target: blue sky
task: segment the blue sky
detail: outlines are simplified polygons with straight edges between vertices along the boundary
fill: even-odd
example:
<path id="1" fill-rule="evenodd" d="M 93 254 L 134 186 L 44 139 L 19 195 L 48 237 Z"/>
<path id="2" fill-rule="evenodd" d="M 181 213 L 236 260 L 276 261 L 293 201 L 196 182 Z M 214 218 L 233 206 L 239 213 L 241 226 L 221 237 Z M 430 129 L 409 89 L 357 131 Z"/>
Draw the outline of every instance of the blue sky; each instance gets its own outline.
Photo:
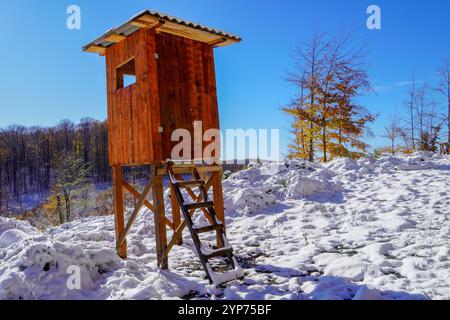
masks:
<path id="1" fill-rule="evenodd" d="M 410 80 L 413 74 L 417 80 L 435 82 L 435 73 L 441 58 L 450 56 L 450 18 L 450 0 L 405 0 L 385 1 L 345 0 L 341 1 L 323 0 L 217 0 L 213 1 L 201 0 L 182 1 L 178 0 L 130 1 L 83 0 L 59 1 L 45 0 L 0 0 L 0 57 L 2 73 L 0 80 L 0 128 L 15 123 L 26 125 L 53 125 L 66 118 L 76 121 L 86 116 L 98 119 L 106 119 L 106 91 L 104 58 L 82 52 L 80 47 L 112 27 L 118 25 L 143 9 L 152 9 L 235 33 L 243 37 L 243 42 L 233 46 L 216 49 L 216 65 L 221 122 L 222 128 L 281 128 L 282 152 L 289 141 L 288 132 L 289 120 L 279 109 L 289 101 L 295 90 L 284 81 L 284 76 L 293 64 L 291 53 L 298 43 L 308 40 L 315 31 L 336 31 L 352 27 L 359 41 L 368 40 L 369 71 L 373 86 L 378 89 L 378 94 L 365 97 L 360 100 L 370 111 L 381 114 L 373 129 L 377 135 L 381 135 L 384 122 L 395 112 L 401 114 L 406 87 L 404 83 Z M 382 11 L 382 30 L 371 31 L 366 28 L 366 9 L 371 4 L 378 4 Z M 66 8 L 72 4 L 80 5 L 82 12 L 82 30 L 67 30 L 66 25 Z M 381 137 L 375 137 L 368 141 L 375 146 L 385 143 Z"/>

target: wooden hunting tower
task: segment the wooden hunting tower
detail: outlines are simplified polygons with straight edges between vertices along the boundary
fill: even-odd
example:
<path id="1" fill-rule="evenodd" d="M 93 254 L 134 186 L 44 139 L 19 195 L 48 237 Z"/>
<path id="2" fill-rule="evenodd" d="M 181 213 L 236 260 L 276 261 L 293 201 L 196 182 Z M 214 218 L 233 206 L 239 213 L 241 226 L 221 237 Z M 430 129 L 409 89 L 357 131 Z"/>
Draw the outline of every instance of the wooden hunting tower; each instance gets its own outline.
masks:
<path id="1" fill-rule="evenodd" d="M 167 161 L 171 156 L 172 147 L 179 142 L 171 142 L 172 131 L 180 128 L 189 130 L 193 136 L 193 123 L 201 120 L 203 132 L 212 128 L 219 129 L 219 120 L 214 61 L 213 48 L 230 45 L 239 42 L 241 38 L 228 33 L 151 11 L 143 11 L 122 25 L 109 31 L 83 48 L 84 52 L 92 52 L 106 57 L 109 142 L 109 161 L 113 169 L 114 181 L 114 206 L 118 254 L 122 257 L 126 257 L 126 236 L 143 205 L 154 212 L 156 233 L 158 263 L 162 268 L 167 268 L 167 255 L 173 245 L 182 243 L 181 232 L 188 222 L 181 222 L 180 211 L 184 206 L 176 201 L 174 185 L 170 185 L 172 192 L 172 221 L 165 216 L 163 193 L 163 176 L 173 172 L 173 179 L 182 179 L 179 175 L 190 173 L 194 170 L 200 173 L 205 182 L 206 191 L 213 187 L 215 212 L 225 228 L 221 182 L 222 169 L 220 165 L 172 165 L 168 168 Z M 142 193 L 122 179 L 122 167 L 137 165 L 151 165 L 149 183 Z M 125 227 L 123 196 L 124 191 L 129 192 L 138 199 L 138 203 Z M 202 197 L 188 188 L 188 192 L 196 203 L 201 203 Z M 175 232 L 171 242 L 167 244 L 166 230 L 168 226 Z M 151 204 L 146 198 L 151 192 L 153 196 Z M 196 206 L 206 213 L 205 207 Z"/>

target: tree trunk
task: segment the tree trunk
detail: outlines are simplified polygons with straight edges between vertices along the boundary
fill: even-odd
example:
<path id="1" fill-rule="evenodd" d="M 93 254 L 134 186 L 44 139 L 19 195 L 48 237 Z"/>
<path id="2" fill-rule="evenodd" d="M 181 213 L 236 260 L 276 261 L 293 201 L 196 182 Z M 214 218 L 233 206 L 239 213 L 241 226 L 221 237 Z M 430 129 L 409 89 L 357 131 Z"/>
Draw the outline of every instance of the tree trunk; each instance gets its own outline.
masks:
<path id="1" fill-rule="evenodd" d="M 327 160 L 327 148 L 326 131 L 326 123 L 324 118 L 323 120 L 323 128 L 322 132 L 323 148 L 323 153 L 324 161 L 326 164 Z"/>
<path id="2" fill-rule="evenodd" d="M 58 195 L 56 196 L 57 200 L 57 210 L 59 218 L 60 224 L 63 224 L 64 222 L 64 217 L 62 211 L 62 207 L 60 195 Z"/>
<path id="3" fill-rule="evenodd" d="M 450 89 L 448 92 L 448 142 L 450 146 Z M 447 152 L 449 151 L 448 149 Z"/>
<path id="4" fill-rule="evenodd" d="M 416 150 L 415 140 L 414 135 L 415 131 L 414 124 L 414 120 L 413 109 L 411 105 L 410 115 L 411 121 L 411 138 L 412 146 L 413 150 Z"/>
<path id="5" fill-rule="evenodd" d="M 309 160 L 310 162 L 314 162 L 314 143 L 313 134 L 314 124 L 311 120 L 310 125 L 311 134 L 309 144 Z"/>
<path id="6" fill-rule="evenodd" d="M 70 194 L 68 192 L 64 191 L 65 204 L 66 210 L 66 218 L 67 222 L 70 222 L 71 220 L 71 211 L 70 198 Z"/>

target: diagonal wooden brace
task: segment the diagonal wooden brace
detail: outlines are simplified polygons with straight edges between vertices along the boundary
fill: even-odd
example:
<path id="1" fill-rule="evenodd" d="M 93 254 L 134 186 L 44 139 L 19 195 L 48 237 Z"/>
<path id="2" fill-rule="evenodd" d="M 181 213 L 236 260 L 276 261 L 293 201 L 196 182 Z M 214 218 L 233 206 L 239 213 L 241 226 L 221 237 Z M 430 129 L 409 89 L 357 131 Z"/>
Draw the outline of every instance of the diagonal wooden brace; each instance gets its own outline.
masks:
<path id="1" fill-rule="evenodd" d="M 122 184 L 124 189 L 129 192 L 133 195 L 139 200 L 141 196 L 141 194 L 134 188 L 128 183 L 124 181 Z M 151 203 L 146 199 L 144 200 L 144 204 L 150 211 L 154 212 L 155 209 L 154 208 L 153 204 Z M 172 229 L 174 229 L 174 225 L 166 216 L 165 221 L 166 225 L 170 227 Z"/>
<path id="2" fill-rule="evenodd" d="M 146 199 L 152 188 L 152 179 L 149 179 L 149 180 L 145 188 L 143 193 L 140 196 L 137 204 L 124 230 L 117 241 L 116 245 L 116 249 L 119 249 L 121 245 L 124 241 L 131 228 L 138 216 L 146 200 Z"/>

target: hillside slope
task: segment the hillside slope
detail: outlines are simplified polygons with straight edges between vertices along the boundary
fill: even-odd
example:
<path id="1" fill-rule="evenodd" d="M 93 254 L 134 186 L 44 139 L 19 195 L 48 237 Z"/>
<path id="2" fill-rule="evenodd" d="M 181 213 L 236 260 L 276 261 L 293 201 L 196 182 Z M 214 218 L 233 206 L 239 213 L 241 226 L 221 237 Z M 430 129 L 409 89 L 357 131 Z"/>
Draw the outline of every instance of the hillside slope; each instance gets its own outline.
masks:
<path id="1" fill-rule="evenodd" d="M 229 238 L 246 272 L 245 280 L 229 283 L 226 288 L 216 289 L 208 285 L 196 256 L 189 248 L 189 238 L 186 233 L 184 247 L 176 247 L 170 254 L 171 271 L 159 271 L 155 264 L 153 221 L 152 215 L 145 211 L 138 220 L 128 239 L 129 259 L 124 261 L 116 257 L 114 250 L 114 225 L 112 216 L 78 220 L 50 230 L 44 234 L 24 222 L 0 218 L 0 299 L 170 299 L 174 298 L 277 299 L 450 299 L 450 193 L 450 158 L 424 154 L 416 154 L 409 156 L 358 160 L 339 159 L 325 165 L 294 161 L 278 164 L 257 165 L 233 175 L 223 183 Z M 71 290 L 67 288 L 68 268 L 74 265 L 81 269 L 81 290 Z"/>

